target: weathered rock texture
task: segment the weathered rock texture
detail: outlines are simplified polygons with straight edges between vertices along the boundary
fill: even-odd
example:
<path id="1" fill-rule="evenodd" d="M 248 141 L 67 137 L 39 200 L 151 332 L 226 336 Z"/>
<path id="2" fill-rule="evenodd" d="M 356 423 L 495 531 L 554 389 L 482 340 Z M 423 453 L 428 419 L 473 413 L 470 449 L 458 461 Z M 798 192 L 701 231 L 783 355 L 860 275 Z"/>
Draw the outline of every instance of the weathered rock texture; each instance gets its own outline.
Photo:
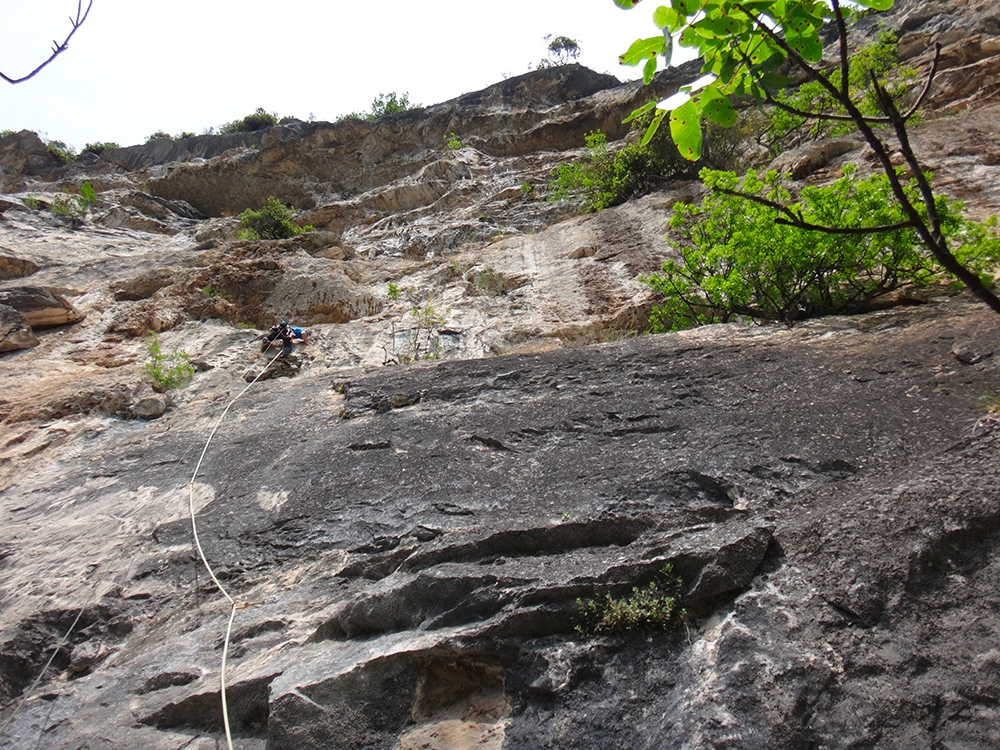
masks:
<path id="1" fill-rule="evenodd" d="M 0 747 L 216 748 L 223 743 L 220 684 L 230 605 L 209 576 L 193 543 L 192 522 L 218 581 L 237 603 L 226 663 L 228 715 L 239 748 L 931 748 L 998 747 L 1000 546 L 998 319 L 980 304 L 927 291 L 923 304 L 784 328 L 721 326 L 637 339 L 653 300 L 636 278 L 673 253 L 663 237 L 674 201 L 698 199 L 698 185 L 680 185 L 595 215 L 538 199 L 553 166 L 579 156 L 584 133 L 597 127 L 620 138 L 622 116 L 646 93 L 572 65 L 510 79 L 478 93 L 375 122 L 293 123 L 241 139 L 203 137 L 114 150 L 64 169 L 48 162 L 28 133 L 0 140 L 0 176 L 9 195 L 0 204 L 0 347 L 16 342 L 0 363 Z M 994 138 L 998 23 L 992 2 L 898 3 L 893 15 L 907 59 L 925 66 L 929 44 L 943 42 L 944 68 L 914 142 L 942 188 L 981 218 L 1000 211 L 1000 148 Z M 685 619 L 674 630 L 587 635 L 578 631 L 581 598 L 626 596 L 653 581 L 667 562 L 681 577 Z M 315 231 L 282 241 L 238 241 L 234 213 L 273 195 L 295 206 Z M 811 145 L 786 158 L 806 181 L 823 181 L 868 155 L 849 140 Z M 149 331 L 157 332 L 162 353 L 185 349 L 196 372 L 192 384 L 164 395 L 148 382 Z M 260 354 L 260 330 L 283 317 L 309 327 L 310 339 L 284 364 Z M 88 179 L 101 200 L 83 221 L 67 224 L 44 209 Z M 661 96 L 687 79 L 683 71 L 659 79 Z"/>

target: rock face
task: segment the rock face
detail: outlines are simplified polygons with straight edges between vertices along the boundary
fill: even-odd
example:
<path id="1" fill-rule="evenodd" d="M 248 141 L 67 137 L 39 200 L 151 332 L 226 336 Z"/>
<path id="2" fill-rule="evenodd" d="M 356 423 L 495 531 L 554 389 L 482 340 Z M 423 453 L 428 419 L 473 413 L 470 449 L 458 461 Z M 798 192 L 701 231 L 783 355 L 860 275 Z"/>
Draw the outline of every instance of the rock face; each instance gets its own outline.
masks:
<path id="1" fill-rule="evenodd" d="M 550 170 L 580 156 L 584 133 L 597 128 L 623 138 L 622 117 L 649 93 L 572 65 L 519 77 L 448 102 L 373 122 L 291 123 L 241 139 L 209 136 L 117 149 L 47 174 L 38 145 L 22 133 L 0 141 L 6 195 L 0 205 L 0 434 L 0 747 L 216 748 L 223 743 L 223 651 L 228 717 L 239 748 L 761 748 L 997 748 L 1000 522 L 997 317 L 981 305 L 928 288 L 915 305 L 782 327 L 714 326 L 681 333 L 637 337 L 655 300 L 637 279 L 675 252 L 663 239 L 674 202 L 697 200 L 700 186 L 682 183 L 601 213 L 580 216 L 573 203 L 543 200 Z M 929 43 L 943 42 L 943 69 L 914 142 L 941 188 L 981 219 L 1000 210 L 1000 153 L 991 135 L 1000 105 L 991 75 L 998 27 L 992 2 L 899 3 L 891 16 L 908 59 L 925 66 Z M 668 564 L 681 580 L 677 603 L 687 614 L 670 628 L 591 632 L 583 619 L 589 602 L 634 611 Z M 270 196 L 291 204 L 314 230 L 286 240 L 241 241 L 233 214 Z M 808 145 L 785 163 L 807 181 L 822 182 L 866 154 L 843 140 Z M 261 332 L 284 316 L 310 330 L 285 363 L 260 352 Z M 146 373 L 154 350 L 197 371 L 188 387 L 157 393 Z M 46 209 L 88 180 L 99 202 L 69 227 Z M 692 78 L 688 69 L 660 77 L 657 96 Z"/>
<path id="2" fill-rule="evenodd" d="M 26 323 L 32 326 L 54 326 L 77 322 L 83 318 L 83 314 L 61 295 L 54 294 L 42 287 L 26 286 L 0 290 L 0 303 L 16 310 L 23 316 Z"/>

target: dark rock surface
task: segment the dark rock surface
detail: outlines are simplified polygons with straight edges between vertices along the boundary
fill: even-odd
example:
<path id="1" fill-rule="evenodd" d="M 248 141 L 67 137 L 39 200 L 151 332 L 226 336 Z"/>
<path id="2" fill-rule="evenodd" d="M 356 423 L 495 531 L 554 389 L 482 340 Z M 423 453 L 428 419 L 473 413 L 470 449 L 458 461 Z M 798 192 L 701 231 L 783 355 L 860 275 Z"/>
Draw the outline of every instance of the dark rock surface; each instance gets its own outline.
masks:
<path id="1" fill-rule="evenodd" d="M 780 329 L 740 329 L 727 326 L 539 355 L 392 368 L 335 380 L 303 369 L 294 377 L 257 381 L 223 422 L 190 496 L 185 485 L 224 400 L 176 409 L 149 425 L 105 433 L 60 461 L 59 478 L 27 478 L 4 491 L 22 502 L 3 511 L 4 591 L 23 590 L 0 634 L 5 698 L 17 699 L 47 657 L 47 639 L 84 612 L 44 694 L 20 707 L 2 736 L 5 748 L 32 743 L 44 722 L 46 745 L 74 748 L 96 733 L 113 746 L 171 747 L 220 735 L 219 668 L 228 607 L 192 552 L 188 500 L 196 504 L 200 538 L 223 586 L 238 602 L 228 667 L 230 719 L 240 747 L 546 747 L 631 748 L 994 747 L 999 740 L 996 717 L 1000 487 L 995 465 L 1000 433 L 975 402 L 997 386 L 996 321 L 981 306 L 954 302 Z M 688 620 L 673 632 L 586 636 L 574 631 L 579 598 L 643 587 L 667 561 L 683 578 Z M 58 600 L 29 582 L 45 560 L 47 579 L 68 581 Z M 985 355 L 970 365 L 954 352 L 974 349 Z M 40 550 L 66 549 L 56 563 Z M 135 532 L 115 537 L 120 523 Z"/>

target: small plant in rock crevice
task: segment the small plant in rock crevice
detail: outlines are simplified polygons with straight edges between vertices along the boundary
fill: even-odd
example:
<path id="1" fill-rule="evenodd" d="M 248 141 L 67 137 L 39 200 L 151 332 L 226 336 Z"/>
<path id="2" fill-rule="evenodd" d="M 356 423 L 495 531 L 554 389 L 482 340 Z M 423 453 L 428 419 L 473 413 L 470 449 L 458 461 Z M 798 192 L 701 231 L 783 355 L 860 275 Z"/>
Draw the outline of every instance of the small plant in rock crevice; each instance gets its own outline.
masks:
<path id="1" fill-rule="evenodd" d="M 183 350 L 174 350 L 169 353 L 163 353 L 157 332 L 151 331 L 147 343 L 149 358 L 144 366 L 144 370 L 151 381 L 155 390 L 163 392 L 188 384 L 193 378 L 195 370 L 189 361 L 189 355 Z"/>
<path id="2" fill-rule="evenodd" d="M 214 298 L 219 298 L 227 300 L 231 298 L 232 295 L 224 289 L 209 285 L 201 288 L 202 293 L 207 297 Z"/>
<path id="3" fill-rule="evenodd" d="M 509 277 L 493 269 L 492 267 L 487 266 L 482 270 L 474 275 L 473 284 L 476 293 L 480 295 L 493 296 L 498 296 L 504 294 L 514 286 Z"/>
<path id="4" fill-rule="evenodd" d="M 655 578 L 645 588 L 633 587 L 631 596 L 616 598 L 607 593 L 590 600 L 577 599 L 580 609 L 575 630 L 584 635 L 609 634 L 641 630 L 668 630 L 680 621 L 687 613 L 678 606 L 684 581 L 673 573 L 672 565 L 668 563 L 658 571 Z"/>
<path id="5" fill-rule="evenodd" d="M 408 308 L 400 317 L 398 321 L 393 320 L 391 330 L 391 351 L 386 349 L 386 363 L 394 361 L 404 365 L 422 360 L 439 359 L 444 351 L 438 332 L 445 324 L 450 307 L 442 313 L 437 311 L 430 303 L 431 299 L 417 290 L 411 290 L 390 282 L 387 288 L 387 298 L 394 304 L 400 302 L 404 297 Z"/>
<path id="6" fill-rule="evenodd" d="M 49 209 L 53 215 L 78 223 L 85 219 L 89 210 L 97 205 L 98 201 L 96 192 L 89 182 L 84 182 L 76 195 L 68 194 L 64 197 L 60 197 L 53 201 Z"/>

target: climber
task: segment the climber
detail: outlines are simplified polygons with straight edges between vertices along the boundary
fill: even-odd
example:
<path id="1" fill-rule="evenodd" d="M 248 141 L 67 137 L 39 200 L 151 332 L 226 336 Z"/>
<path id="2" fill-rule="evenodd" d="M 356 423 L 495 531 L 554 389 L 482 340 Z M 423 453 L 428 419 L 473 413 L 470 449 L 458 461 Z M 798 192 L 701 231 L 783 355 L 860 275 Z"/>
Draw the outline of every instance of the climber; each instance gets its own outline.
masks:
<path id="1" fill-rule="evenodd" d="M 283 320 L 278 324 L 272 326 L 267 334 L 262 337 L 262 342 L 261 353 L 265 352 L 273 341 L 280 337 L 283 347 L 280 357 L 281 361 L 286 361 L 292 350 L 292 343 L 294 335 L 293 330 L 289 325 L 287 320 Z"/>
<path id="2" fill-rule="evenodd" d="M 299 341 L 304 345 L 308 345 L 308 334 L 306 330 L 302 328 L 294 326 L 290 326 L 293 334 L 293 340 Z"/>

